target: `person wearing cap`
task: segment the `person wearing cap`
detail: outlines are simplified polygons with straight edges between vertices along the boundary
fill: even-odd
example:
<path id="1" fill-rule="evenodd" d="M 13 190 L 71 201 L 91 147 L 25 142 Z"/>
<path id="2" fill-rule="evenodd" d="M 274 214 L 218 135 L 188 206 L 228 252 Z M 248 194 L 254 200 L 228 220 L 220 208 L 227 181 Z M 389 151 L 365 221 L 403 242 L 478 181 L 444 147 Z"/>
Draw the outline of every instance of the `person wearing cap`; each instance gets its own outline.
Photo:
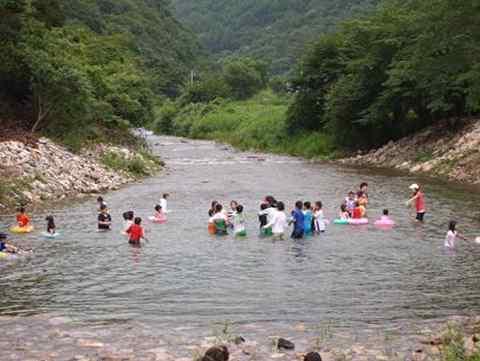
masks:
<path id="1" fill-rule="evenodd" d="M 421 190 L 420 186 L 417 184 L 413 184 L 408 188 L 413 191 L 412 199 L 411 197 L 406 204 L 409 205 L 415 202 L 416 218 L 417 222 L 423 222 L 424 220 L 424 216 L 426 212 L 425 205 L 425 199 L 424 194 Z"/>
<path id="2" fill-rule="evenodd" d="M 17 253 L 18 251 L 18 249 L 14 246 L 10 244 L 7 243 L 7 240 L 8 236 L 4 233 L 0 233 L 0 252 L 11 253 Z"/>

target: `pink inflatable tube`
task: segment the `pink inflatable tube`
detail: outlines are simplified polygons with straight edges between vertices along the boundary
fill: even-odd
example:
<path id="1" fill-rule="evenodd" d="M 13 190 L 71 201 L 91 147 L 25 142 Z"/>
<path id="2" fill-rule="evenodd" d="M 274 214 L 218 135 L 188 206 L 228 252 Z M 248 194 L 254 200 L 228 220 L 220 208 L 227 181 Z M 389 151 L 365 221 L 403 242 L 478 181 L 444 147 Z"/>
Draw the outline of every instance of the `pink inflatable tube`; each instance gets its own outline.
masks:
<path id="1" fill-rule="evenodd" d="M 369 220 L 366 218 L 362 218 L 358 219 L 348 219 L 348 224 L 353 225 L 365 225 L 369 223 Z"/>
<path id="2" fill-rule="evenodd" d="M 381 218 L 375 222 L 375 226 L 380 227 L 393 227 L 395 224 L 396 223 L 392 220 L 388 218 Z"/>
<path id="3" fill-rule="evenodd" d="M 163 224 L 167 222 L 167 219 L 165 218 L 159 218 L 155 217 L 151 216 L 153 217 L 149 217 L 149 220 L 153 222 L 154 223 L 159 224 Z"/>

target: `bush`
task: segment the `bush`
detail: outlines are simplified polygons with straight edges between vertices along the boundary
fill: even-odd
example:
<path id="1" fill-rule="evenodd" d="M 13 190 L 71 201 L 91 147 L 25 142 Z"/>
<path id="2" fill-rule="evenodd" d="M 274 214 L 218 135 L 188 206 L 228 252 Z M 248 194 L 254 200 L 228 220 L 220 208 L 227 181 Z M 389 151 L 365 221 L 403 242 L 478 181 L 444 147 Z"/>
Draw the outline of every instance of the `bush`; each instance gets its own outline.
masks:
<path id="1" fill-rule="evenodd" d="M 149 174 L 149 168 L 147 163 L 145 159 L 141 156 L 135 156 L 130 159 L 120 154 L 111 151 L 106 153 L 105 153 L 101 159 L 102 163 L 113 170 L 126 172 L 134 176 L 144 176 Z"/>

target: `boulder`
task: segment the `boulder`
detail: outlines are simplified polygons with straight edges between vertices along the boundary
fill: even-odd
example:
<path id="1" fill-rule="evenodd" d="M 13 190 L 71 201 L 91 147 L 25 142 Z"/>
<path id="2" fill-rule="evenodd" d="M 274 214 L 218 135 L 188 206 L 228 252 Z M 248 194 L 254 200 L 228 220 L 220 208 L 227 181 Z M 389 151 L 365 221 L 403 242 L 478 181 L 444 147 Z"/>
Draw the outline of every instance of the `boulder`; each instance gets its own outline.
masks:
<path id="1" fill-rule="evenodd" d="M 292 350 L 295 349 L 295 344 L 292 342 L 288 340 L 283 338 L 279 338 L 277 342 L 277 345 L 278 349 Z"/>
<path id="2" fill-rule="evenodd" d="M 201 361 L 228 361 L 229 359 L 229 352 L 226 346 L 215 346 L 208 349 L 205 354 L 201 359 Z"/>
<path id="3" fill-rule="evenodd" d="M 311 352 L 307 354 L 306 354 L 304 358 L 304 361 L 322 361 L 322 359 L 319 353 L 317 352 Z"/>

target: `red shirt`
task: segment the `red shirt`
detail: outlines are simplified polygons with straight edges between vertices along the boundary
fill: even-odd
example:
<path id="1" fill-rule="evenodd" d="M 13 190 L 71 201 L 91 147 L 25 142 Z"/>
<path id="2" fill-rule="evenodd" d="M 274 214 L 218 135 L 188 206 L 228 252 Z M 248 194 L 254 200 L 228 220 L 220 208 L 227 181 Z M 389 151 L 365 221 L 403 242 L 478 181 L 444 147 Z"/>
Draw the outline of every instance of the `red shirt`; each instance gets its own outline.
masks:
<path id="1" fill-rule="evenodd" d="M 363 215 L 362 213 L 362 209 L 360 207 L 356 207 L 353 211 L 353 214 L 352 218 L 357 219 L 361 219 Z"/>
<path id="2" fill-rule="evenodd" d="M 29 217 L 27 215 L 23 214 L 20 214 L 16 216 L 17 222 L 20 227 L 24 227 L 28 225 L 30 221 Z"/>
<path id="3" fill-rule="evenodd" d="M 140 242 L 141 238 L 144 236 L 144 232 L 143 228 L 140 225 L 134 224 L 130 226 L 130 227 L 127 231 L 128 235 L 129 233 L 129 238 L 130 242 L 134 242 L 136 243 Z"/>
<path id="4" fill-rule="evenodd" d="M 416 200 L 416 209 L 417 213 L 421 213 L 425 212 L 425 200 L 424 195 L 422 192 L 418 192 Z"/>

